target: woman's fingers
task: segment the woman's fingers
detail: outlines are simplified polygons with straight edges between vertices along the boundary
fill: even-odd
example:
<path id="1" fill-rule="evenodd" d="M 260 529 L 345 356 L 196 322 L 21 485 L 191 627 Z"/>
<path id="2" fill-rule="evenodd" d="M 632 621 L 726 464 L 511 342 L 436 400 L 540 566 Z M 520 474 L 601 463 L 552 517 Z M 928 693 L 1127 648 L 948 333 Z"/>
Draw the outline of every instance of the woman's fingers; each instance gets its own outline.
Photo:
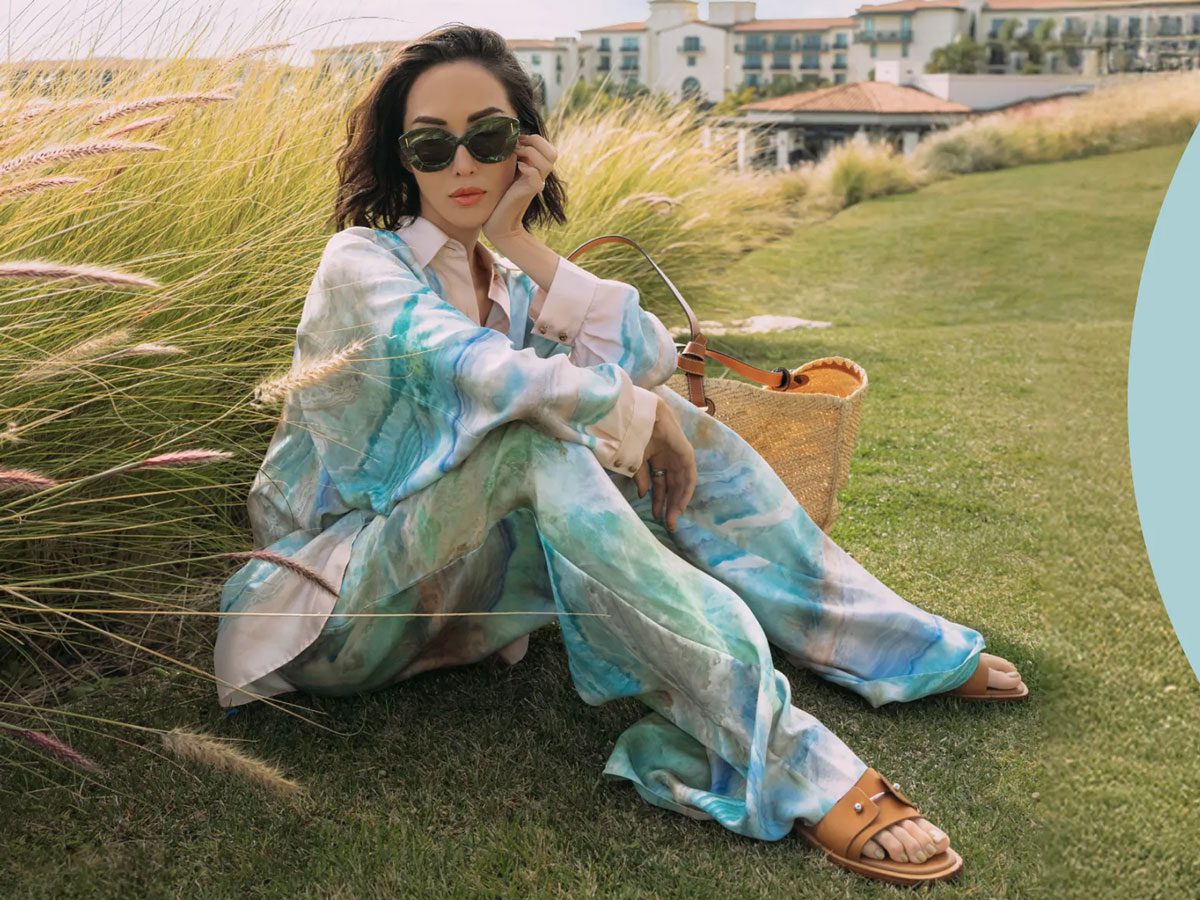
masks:
<path id="1" fill-rule="evenodd" d="M 645 461 L 635 474 L 634 478 L 638 493 L 639 498 L 643 498 L 650 487 L 649 466 Z"/>

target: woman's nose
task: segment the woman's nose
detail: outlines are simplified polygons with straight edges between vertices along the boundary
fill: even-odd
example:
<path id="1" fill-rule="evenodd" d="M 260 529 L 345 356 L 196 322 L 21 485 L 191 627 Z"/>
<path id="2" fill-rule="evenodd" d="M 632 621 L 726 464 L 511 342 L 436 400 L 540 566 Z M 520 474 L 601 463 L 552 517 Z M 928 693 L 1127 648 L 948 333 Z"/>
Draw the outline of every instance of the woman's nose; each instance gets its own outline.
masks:
<path id="1" fill-rule="evenodd" d="M 468 174 L 474 171 L 475 165 L 475 161 L 468 150 L 465 145 L 460 145 L 456 148 L 455 157 L 455 171 L 461 173 Z"/>

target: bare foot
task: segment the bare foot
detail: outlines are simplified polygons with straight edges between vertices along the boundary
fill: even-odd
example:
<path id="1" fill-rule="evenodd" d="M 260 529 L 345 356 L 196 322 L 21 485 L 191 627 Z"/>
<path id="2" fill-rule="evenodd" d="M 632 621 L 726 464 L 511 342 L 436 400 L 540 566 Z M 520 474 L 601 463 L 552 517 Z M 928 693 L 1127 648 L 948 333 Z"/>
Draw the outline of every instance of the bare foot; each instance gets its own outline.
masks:
<path id="1" fill-rule="evenodd" d="M 950 845 L 949 836 L 931 824 L 927 819 L 921 817 L 901 821 L 880 831 L 863 845 L 861 855 L 869 858 L 882 859 L 886 856 L 897 862 L 923 862 L 932 856 L 945 851 Z"/>

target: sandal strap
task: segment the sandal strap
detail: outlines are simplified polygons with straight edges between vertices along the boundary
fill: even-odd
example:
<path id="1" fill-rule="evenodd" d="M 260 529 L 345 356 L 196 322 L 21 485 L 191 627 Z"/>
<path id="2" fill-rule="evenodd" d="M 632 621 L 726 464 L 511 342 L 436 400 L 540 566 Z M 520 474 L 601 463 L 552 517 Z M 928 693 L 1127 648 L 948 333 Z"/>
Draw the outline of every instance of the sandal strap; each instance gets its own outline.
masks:
<path id="1" fill-rule="evenodd" d="M 887 780 L 874 769 L 869 766 L 860 779 L 815 826 L 813 834 L 820 842 L 845 857 L 856 858 L 865 843 L 884 828 L 909 818 L 919 818 L 921 814 L 902 792 L 896 784 Z"/>
<path id="2" fill-rule="evenodd" d="M 980 694 L 986 692 L 988 687 L 990 666 L 983 664 L 981 660 L 976 669 L 968 680 L 958 687 L 953 689 L 951 693 L 968 694 Z"/>

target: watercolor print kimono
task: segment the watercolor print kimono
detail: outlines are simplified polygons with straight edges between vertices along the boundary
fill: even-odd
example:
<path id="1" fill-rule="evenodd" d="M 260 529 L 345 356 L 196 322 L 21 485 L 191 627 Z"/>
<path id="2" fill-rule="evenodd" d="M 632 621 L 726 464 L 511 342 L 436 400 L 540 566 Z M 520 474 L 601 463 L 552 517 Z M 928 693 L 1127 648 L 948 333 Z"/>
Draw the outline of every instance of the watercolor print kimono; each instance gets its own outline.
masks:
<path id="1" fill-rule="evenodd" d="M 503 258 L 494 257 L 489 324 L 480 324 L 475 295 L 446 286 L 471 284 L 465 248 L 421 217 L 397 231 L 351 226 L 328 239 L 298 326 L 293 372 L 321 363 L 354 341 L 366 341 L 349 362 L 290 396 L 249 498 L 255 543 L 320 573 L 339 593 L 335 598 L 286 566 L 249 559 L 224 585 L 214 659 L 220 704 L 229 706 L 289 691 L 340 696 L 388 686 L 423 671 L 485 659 L 551 621 L 558 621 L 575 689 L 588 705 L 635 696 L 650 712 L 619 735 L 602 773 L 630 781 L 644 801 L 760 839 L 781 840 L 798 819 L 812 826 L 856 782 L 868 765 L 817 719 L 792 704 L 789 679 L 773 666 L 772 645 L 792 662 L 860 695 L 873 707 L 951 690 L 972 675 L 985 642 L 977 631 L 920 609 L 877 580 L 815 524 L 771 468 L 737 433 L 663 384 L 676 368 L 676 347 L 660 321 L 641 307 L 635 287 L 595 276 L 562 257 L 548 293 Z M 694 448 L 698 484 L 673 533 L 651 516 L 652 493 L 640 499 L 633 479 L 651 426 L 641 419 L 647 394 L 664 401 Z"/>

